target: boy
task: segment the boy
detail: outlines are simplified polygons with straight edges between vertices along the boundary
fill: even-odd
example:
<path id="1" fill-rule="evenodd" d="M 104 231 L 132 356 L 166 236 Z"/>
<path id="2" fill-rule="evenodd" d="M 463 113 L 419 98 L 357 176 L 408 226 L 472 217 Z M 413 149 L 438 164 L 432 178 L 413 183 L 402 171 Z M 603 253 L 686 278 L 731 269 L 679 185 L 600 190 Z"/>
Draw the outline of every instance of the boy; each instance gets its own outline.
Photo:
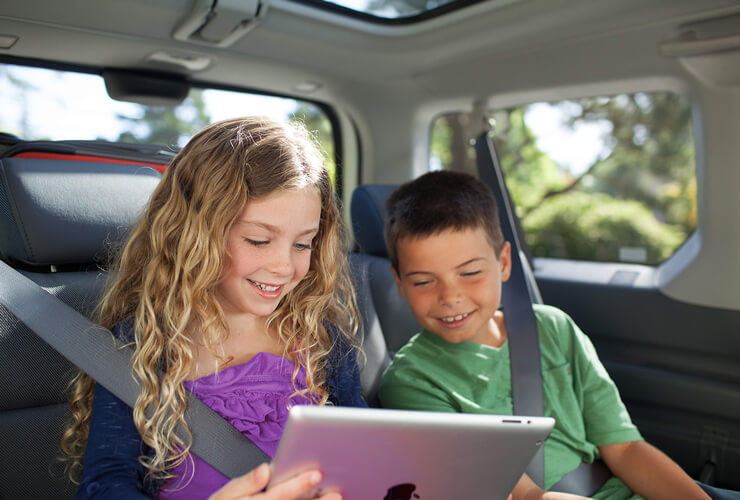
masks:
<path id="1" fill-rule="evenodd" d="M 386 202 L 385 239 L 398 288 L 424 330 L 410 339 L 384 374 L 379 396 L 383 407 L 434 411 L 512 414 L 511 383 L 505 312 L 499 309 L 502 285 L 511 272 L 511 246 L 502 237 L 494 197 L 486 185 L 471 175 L 449 172 L 432 172 L 399 187 Z M 554 307 L 534 305 L 541 353 L 544 415 L 556 418 L 556 425 L 545 445 L 545 488 L 549 488 L 583 461 L 591 462 L 601 457 L 614 475 L 593 496 L 600 499 L 709 499 L 699 486 L 671 459 L 644 441 L 628 415 L 615 386 L 597 356 L 592 344 L 567 315 Z M 573 498 L 564 494 L 541 491 L 525 474 L 514 489 L 512 498 Z"/>

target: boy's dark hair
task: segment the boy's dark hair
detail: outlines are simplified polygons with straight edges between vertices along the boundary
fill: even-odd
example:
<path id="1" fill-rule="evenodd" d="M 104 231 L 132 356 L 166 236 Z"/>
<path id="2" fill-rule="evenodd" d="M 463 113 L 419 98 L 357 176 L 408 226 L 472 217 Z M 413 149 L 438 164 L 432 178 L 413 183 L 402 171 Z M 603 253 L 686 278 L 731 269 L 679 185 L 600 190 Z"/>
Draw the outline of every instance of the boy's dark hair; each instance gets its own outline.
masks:
<path id="1" fill-rule="evenodd" d="M 428 173 L 401 185 L 391 194 L 385 204 L 385 217 L 384 236 L 391 264 L 398 271 L 397 245 L 400 239 L 407 238 L 427 237 L 450 229 L 459 230 L 482 228 L 486 231 L 489 242 L 498 257 L 504 243 L 495 198 L 486 184 L 474 176 L 459 172 L 437 171 Z"/>

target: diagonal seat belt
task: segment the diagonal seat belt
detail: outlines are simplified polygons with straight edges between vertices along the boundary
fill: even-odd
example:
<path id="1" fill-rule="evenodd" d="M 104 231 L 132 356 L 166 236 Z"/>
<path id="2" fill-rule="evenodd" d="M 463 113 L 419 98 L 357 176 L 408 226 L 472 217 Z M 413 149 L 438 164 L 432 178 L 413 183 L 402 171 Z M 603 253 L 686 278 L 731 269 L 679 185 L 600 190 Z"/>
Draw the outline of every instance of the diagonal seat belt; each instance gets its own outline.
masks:
<path id="1" fill-rule="evenodd" d="M 513 411 L 515 415 L 538 416 L 543 414 L 543 403 L 540 355 L 536 320 L 531 304 L 536 301 L 541 302 L 535 283 L 527 284 L 524 265 L 528 267 L 528 261 L 523 253 L 515 227 L 511 201 L 503 179 L 503 175 L 492 148 L 491 140 L 487 132 L 483 132 L 476 140 L 475 147 L 479 177 L 491 188 L 495 196 L 504 239 L 511 243 L 511 274 L 508 281 L 503 283 L 502 305 L 505 312 L 504 318 L 507 327 L 511 366 L 512 394 Z M 541 488 L 544 483 L 544 446 L 541 446 L 525 472 Z"/>
<path id="2" fill-rule="evenodd" d="M 511 243 L 512 270 L 509 280 L 503 284 L 503 295 L 502 300 L 507 328 L 511 363 L 512 399 L 515 414 L 522 415 L 538 416 L 543 414 L 543 395 L 540 354 L 536 320 L 532 307 L 532 303 L 543 303 L 520 238 L 512 202 L 505 184 L 503 173 L 488 132 L 484 131 L 475 140 L 476 160 L 479 176 L 494 191 L 504 239 Z M 613 475 L 601 459 L 591 463 L 582 462 L 578 467 L 561 478 L 550 490 L 589 496 L 593 495 Z M 544 445 L 538 451 L 525 472 L 539 487 L 544 488 Z"/>
<path id="3" fill-rule="evenodd" d="M 138 386 L 132 375 L 131 362 L 133 347 L 116 347 L 112 334 L 107 329 L 95 324 L 4 262 L 0 261 L 0 301 L 14 316 L 66 358 L 127 404 L 133 407 L 139 392 Z M 271 460 L 256 445 L 205 404 L 188 392 L 185 417 L 192 435 L 192 451 L 230 479 L 248 472 L 261 463 Z M 176 430 L 178 437 L 186 438 L 184 429 L 180 427 Z"/>

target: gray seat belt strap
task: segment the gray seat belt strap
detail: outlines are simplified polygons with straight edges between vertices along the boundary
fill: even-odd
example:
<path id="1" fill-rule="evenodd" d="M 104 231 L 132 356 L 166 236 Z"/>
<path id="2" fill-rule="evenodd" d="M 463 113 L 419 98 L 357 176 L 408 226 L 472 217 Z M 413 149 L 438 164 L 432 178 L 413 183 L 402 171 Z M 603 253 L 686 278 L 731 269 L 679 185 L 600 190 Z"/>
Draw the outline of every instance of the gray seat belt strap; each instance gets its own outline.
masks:
<path id="1" fill-rule="evenodd" d="M 490 138 L 485 131 L 476 140 L 475 147 L 479 177 L 490 186 L 495 195 L 504 238 L 512 244 L 512 272 L 509 280 L 504 283 L 502 302 L 505 312 L 511 362 L 512 390 L 512 399 L 515 414 L 536 416 L 543 415 L 543 399 L 540 354 L 536 323 L 532 303 L 543 303 L 535 281 L 526 279 L 533 276 L 516 230 L 513 206 Z M 612 475 L 608 468 L 600 459 L 591 464 L 584 463 L 564 476 L 551 490 L 589 496 L 599 490 Z M 544 445 L 538 451 L 525 472 L 538 485 L 544 489 Z"/>
<path id="2" fill-rule="evenodd" d="M 109 331 L 93 323 L 85 317 L 0 260 L 0 301 L 14 316 L 66 358 L 127 404 L 133 407 L 138 395 L 138 386 L 132 375 L 131 364 L 132 347 L 122 348 L 116 346 L 112 335 Z M 226 476 L 232 478 L 244 474 L 261 463 L 271 460 L 257 446 L 197 398 L 188 393 L 187 408 L 185 414 L 192 436 L 192 451 Z M 185 438 L 184 428 L 176 430 L 180 437 Z"/>
<path id="3" fill-rule="evenodd" d="M 512 396 L 514 414 L 520 415 L 539 416 L 543 414 L 543 401 L 540 353 L 536 319 L 532 308 L 533 292 L 537 291 L 535 283 L 528 285 L 524 268 L 528 263 L 522 251 L 516 230 L 511 201 L 488 134 L 484 132 L 477 139 L 475 145 L 478 170 L 480 178 L 493 190 L 496 200 L 504 239 L 511 243 L 511 274 L 509 280 L 504 283 L 502 300 L 507 328 L 511 364 Z M 527 475 L 538 485 L 544 489 L 544 446 L 541 446 L 526 470 Z"/>
<path id="4" fill-rule="evenodd" d="M 582 462 L 579 467 L 564 476 L 554 485 L 549 490 L 554 491 L 570 493 L 589 497 L 596 493 L 612 475 L 606 464 L 599 459 L 592 463 L 588 463 Z"/>

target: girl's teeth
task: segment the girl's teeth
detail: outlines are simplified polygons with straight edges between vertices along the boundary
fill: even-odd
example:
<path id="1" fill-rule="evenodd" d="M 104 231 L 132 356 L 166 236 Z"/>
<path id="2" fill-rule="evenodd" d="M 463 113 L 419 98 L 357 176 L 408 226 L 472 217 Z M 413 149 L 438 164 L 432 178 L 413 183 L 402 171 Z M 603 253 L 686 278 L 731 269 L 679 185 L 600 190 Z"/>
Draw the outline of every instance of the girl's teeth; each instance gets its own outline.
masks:
<path id="1" fill-rule="evenodd" d="M 254 281 L 252 281 L 257 287 L 264 291 L 270 292 L 275 291 L 279 289 L 279 286 L 273 286 L 267 285 Z"/>

